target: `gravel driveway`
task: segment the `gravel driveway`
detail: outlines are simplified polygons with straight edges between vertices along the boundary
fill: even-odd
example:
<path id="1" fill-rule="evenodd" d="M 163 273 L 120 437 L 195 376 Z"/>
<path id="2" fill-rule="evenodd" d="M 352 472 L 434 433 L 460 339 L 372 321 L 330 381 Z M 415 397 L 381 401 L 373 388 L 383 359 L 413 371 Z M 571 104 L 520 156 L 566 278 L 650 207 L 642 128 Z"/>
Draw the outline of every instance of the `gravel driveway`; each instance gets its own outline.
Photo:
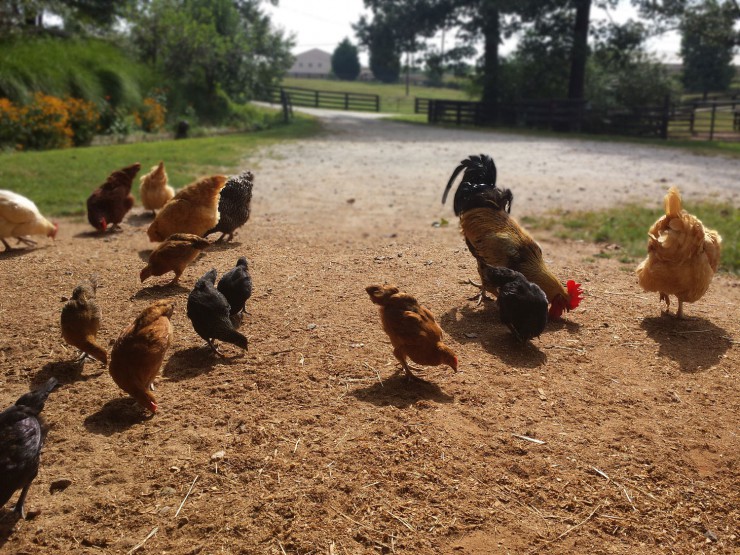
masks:
<path id="1" fill-rule="evenodd" d="M 440 212 L 439 202 L 447 180 L 459 161 L 471 154 L 486 153 L 492 155 L 497 165 L 500 186 L 511 188 L 515 195 L 515 211 L 518 216 L 554 209 L 594 209 L 635 201 L 658 205 L 669 186 L 678 185 L 688 205 L 699 198 L 721 198 L 740 204 L 740 160 L 719 156 L 696 155 L 679 148 L 599 141 L 569 138 L 532 136 L 492 131 L 431 127 L 377 119 L 385 115 L 304 109 L 321 118 L 325 132 L 315 138 L 271 147 L 268 156 L 258 162 L 260 181 L 277 179 L 293 194 L 315 197 L 334 192 L 349 199 L 372 191 L 377 199 L 382 189 L 387 188 L 400 194 L 413 196 L 416 203 Z"/>

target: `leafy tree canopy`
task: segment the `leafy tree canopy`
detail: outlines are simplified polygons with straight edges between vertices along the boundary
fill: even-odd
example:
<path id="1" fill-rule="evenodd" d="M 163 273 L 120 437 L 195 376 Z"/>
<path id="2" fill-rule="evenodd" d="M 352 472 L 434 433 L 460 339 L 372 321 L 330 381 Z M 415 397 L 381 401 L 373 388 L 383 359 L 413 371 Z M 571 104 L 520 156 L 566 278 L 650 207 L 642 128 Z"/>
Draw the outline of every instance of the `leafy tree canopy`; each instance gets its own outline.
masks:
<path id="1" fill-rule="evenodd" d="M 340 79 L 352 81 L 357 79 L 361 71 L 357 47 L 350 42 L 346 37 L 336 48 L 332 54 L 331 63 L 333 73 Z"/>

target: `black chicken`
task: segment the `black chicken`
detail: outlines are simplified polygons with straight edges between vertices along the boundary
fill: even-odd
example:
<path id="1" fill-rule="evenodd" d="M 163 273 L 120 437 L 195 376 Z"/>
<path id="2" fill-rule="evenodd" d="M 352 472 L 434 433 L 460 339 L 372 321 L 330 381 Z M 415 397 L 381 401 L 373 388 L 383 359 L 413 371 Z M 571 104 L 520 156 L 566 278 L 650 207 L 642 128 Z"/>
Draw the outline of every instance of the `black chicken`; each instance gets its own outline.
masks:
<path id="1" fill-rule="evenodd" d="M 482 276 L 485 288 L 489 290 L 498 288 L 497 302 L 502 323 L 508 326 L 512 333 L 518 340 L 523 342 L 538 336 L 542 333 L 548 320 L 548 302 L 544 291 L 536 284 L 528 281 L 522 273 L 503 267 L 495 267 L 488 265 L 484 265 Z"/>
<path id="2" fill-rule="evenodd" d="M 234 316 L 245 311 L 245 305 L 252 293 L 252 282 L 251 277 L 248 271 L 248 264 L 245 257 L 240 257 L 236 263 L 236 267 L 225 273 L 219 281 L 217 287 L 218 291 L 222 293 L 229 303 L 230 307 L 230 316 Z"/>
<path id="3" fill-rule="evenodd" d="M 187 315 L 190 319 L 194 329 L 199 336 L 206 340 L 210 348 L 219 355 L 224 356 L 216 347 L 212 341 L 216 339 L 230 343 L 244 349 L 248 349 L 248 339 L 235 329 L 229 317 L 230 311 L 230 305 L 225 296 L 216 289 L 215 284 L 217 273 L 213 268 L 197 281 L 194 288 L 189 294 L 187 306 Z"/>
<path id="4" fill-rule="evenodd" d="M 0 413 L 0 480 L 0 507 L 4 506 L 16 490 L 23 488 L 14 510 L 25 518 L 24 502 L 31 484 L 38 472 L 40 460 L 40 454 L 44 439 L 44 435 L 39 416 L 50 393 L 59 382 L 53 376 L 39 389 L 21 396 L 14 405 Z"/>
<path id="5" fill-rule="evenodd" d="M 245 171 L 229 178 L 220 193 L 218 208 L 220 217 L 217 225 L 205 233 L 204 237 L 216 232 L 221 232 L 221 237 L 215 242 L 221 242 L 228 235 L 227 242 L 232 240 L 235 230 L 245 224 L 249 218 L 254 175 L 249 171 Z"/>

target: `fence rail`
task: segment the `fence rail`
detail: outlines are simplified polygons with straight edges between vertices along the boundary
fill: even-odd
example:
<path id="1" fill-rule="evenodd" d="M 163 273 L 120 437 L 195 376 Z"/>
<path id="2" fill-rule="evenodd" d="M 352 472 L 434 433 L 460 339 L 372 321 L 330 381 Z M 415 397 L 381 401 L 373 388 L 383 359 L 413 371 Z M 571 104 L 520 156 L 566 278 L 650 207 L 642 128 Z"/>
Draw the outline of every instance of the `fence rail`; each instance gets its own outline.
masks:
<path id="1" fill-rule="evenodd" d="M 648 106 L 631 109 L 600 109 L 590 107 L 586 101 L 575 101 L 562 99 L 534 100 L 499 104 L 495 111 L 479 102 L 415 98 L 415 113 L 427 113 L 429 123 L 479 126 L 486 125 L 500 125 L 539 128 L 561 131 L 580 131 L 588 133 L 604 133 L 643 137 L 709 140 L 725 140 L 740 141 L 740 99 L 704 101 L 693 101 L 681 104 L 671 104 L 668 100 L 661 106 Z"/>
<path id="2" fill-rule="evenodd" d="M 370 94 L 332 91 L 325 91 L 299 87 L 273 87 L 269 91 L 267 100 L 274 103 L 279 103 L 283 94 L 287 94 L 293 106 L 299 106 L 331 109 L 361 111 L 373 111 L 378 112 L 380 108 L 380 99 L 379 95 Z"/>

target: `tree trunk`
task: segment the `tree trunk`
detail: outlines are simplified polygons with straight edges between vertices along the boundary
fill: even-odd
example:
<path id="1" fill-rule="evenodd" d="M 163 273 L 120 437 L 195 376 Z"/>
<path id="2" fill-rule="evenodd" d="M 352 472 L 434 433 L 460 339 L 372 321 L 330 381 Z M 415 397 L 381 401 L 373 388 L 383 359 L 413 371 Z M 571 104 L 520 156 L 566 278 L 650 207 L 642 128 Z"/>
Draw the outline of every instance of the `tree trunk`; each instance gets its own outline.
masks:
<path id="1" fill-rule="evenodd" d="M 495 123 L 498 118 L 499 80 L 499 53 L 500 33 L 499 10 L 496 0 L 483 0 L 481 14 L 484 22 L 482 29 L 484 37 L 483 87 L 482 100 L 484 107 L 486 123 Z"/>
<path id="2" fill-rule="evenodd" d="M 576 10 L 576 16 L 573 37 L 573 44 L 571 56 L 571 63 L 568 98 L 571 99 L 583 99 L 585 86 L 585 77 L 586 65 L 588 54 L 588 45 L 587 41 L 588 37 L 591 0 L 575 0 Z"/>

